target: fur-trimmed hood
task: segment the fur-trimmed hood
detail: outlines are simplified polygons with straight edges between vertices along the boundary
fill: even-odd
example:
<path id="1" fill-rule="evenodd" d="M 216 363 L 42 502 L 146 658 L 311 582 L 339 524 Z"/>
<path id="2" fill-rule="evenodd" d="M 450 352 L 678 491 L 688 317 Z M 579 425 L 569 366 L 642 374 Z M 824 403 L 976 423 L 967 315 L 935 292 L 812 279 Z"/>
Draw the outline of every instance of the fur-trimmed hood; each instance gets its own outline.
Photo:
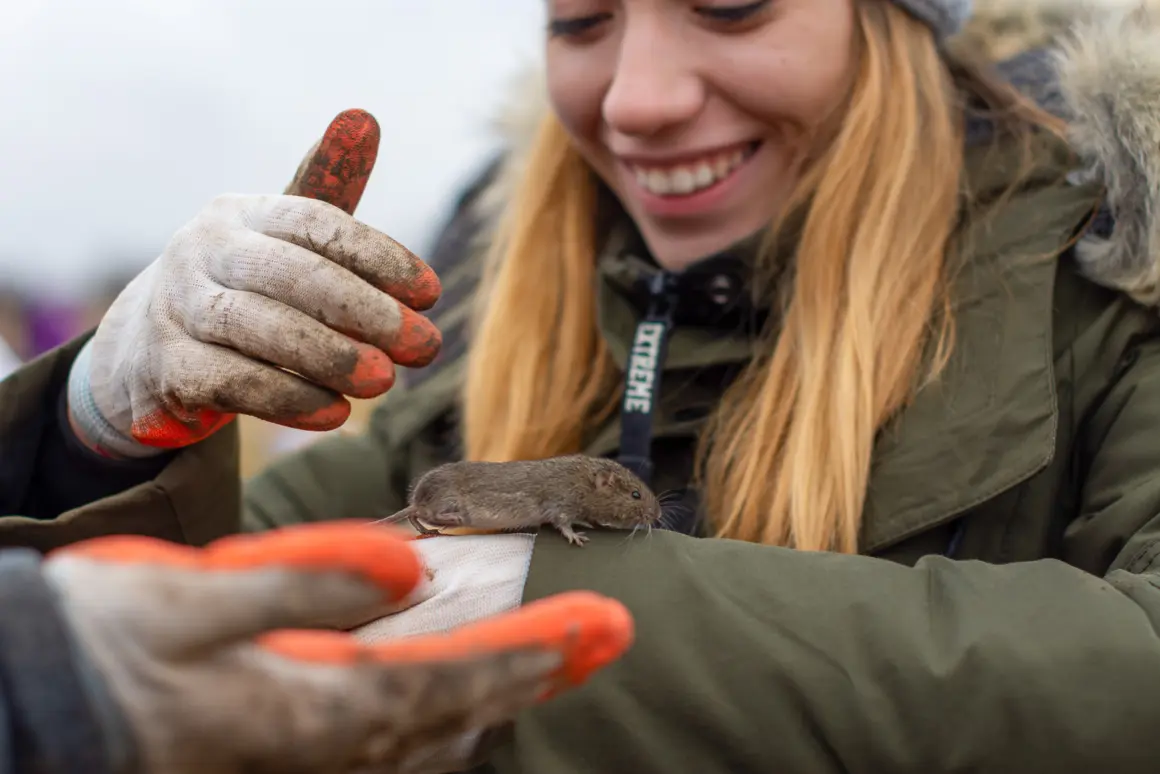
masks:
<path id="1" fill-rule="evenodd" d="M 1134 9 L 1093 15 L 1079 21 L 1053 55 L 1072 145 L 1085 164 L 1077 175 L 1101 182 L 1107 189 L 1106 206 L 1115 223 L 1109 236 L 1089 235 L 1080 243 L 1077 256 L 1085 274 L 1095 282 L 1124 291 L 1143 304 L 1155 307 L 1160 300 L 1160 7 L 1141 5 Z"/>
<path id="2" fill-rule="evenodd" d="M 1125 292 L 1144 305 L 1160 306 L 1160 4 L 1143 4 L 1112 7 L 1105 4 L 1070 7 L 1068 25 L 1054 24 L 1063 31 L 1050 46 L 1022 54 L 1000 64 L 1000 70 L 1017 86 L 1045 108 L 1069 120 L 1071 145 L 1083 163 L 1074 176 L 1076 180 L 1097 180 L 1106 186 L 1107 225 L 1086 235 L 1077 248 L 1077 258 L 1086 276 L 1096 283 Z M 549 109 L 542 71 L 532 69 L 521 76 L 501 108 L 496 124 L 508 151 L 476 201 L 477 213 L 488 220 L 511 194 L 542 114 Z"/>

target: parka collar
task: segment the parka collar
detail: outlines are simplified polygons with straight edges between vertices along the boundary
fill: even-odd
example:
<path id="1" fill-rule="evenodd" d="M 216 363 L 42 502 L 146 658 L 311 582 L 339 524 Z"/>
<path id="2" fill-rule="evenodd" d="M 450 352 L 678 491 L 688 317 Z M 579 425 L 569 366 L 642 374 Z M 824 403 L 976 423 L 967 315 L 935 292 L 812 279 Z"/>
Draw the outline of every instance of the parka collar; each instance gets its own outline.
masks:
<path id="1" fill-rule="evenodd" d="M 919 390 L 912 403 L 881 431 L 876 447 L 863 525 L 862 550 L 871 554 L 945 522 L 1043 470 L 1053 458 L 1059 415 L 1053 353 L 1053 294 L 1059 263 L 1056 259 L 1095 210 L 1101 191 L 1098 186 L 1047 185 L 1017 194 L 986 219 L 967 225 L 961 235 L 966 260 L 953 285 L 956 338 L 949 362 L 938 379 Z"/>

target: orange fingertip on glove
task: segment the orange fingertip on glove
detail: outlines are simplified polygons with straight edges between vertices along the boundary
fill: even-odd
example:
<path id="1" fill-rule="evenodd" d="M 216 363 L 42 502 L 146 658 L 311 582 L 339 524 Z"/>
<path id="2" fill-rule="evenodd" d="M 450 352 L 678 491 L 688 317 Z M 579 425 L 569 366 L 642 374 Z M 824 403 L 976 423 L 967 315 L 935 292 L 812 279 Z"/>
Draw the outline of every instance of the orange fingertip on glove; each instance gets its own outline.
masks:
<path id="1" fill-rule="evenodd" d="M 363 194 L 376 160 L 381 136 L 379 125 L 372 115 L 362 109 L 351 109 L 338 114 L 330 123 L 312 157 L 285 193 L 321 200 L 338 207 L 352 216 Z"/>
<path id="2" fill-rule="evenodd" d="M 478 657 L 493 653 L 535 648 L 560 652 L 564 662 L 555 676 L 562 688 L 580 685 L 592 674 L 623 655 L 634 640 L 634 623 L 630 613 L 620 602 L 589 591 L 573 591 L 539 600 L 514 611 L 444 633 L 409 637 L 393 642 L 370 646 L 359 644 L 351 635 L 321 631 L 278 631 L 263 636 L 259 641 L 263 647 L 293 660 L 333 664 L 348 664 L 367 660 L 394 664 L 439 662 Z"/>
<path id="3" fill-rule="evenodd" d="M 200 409 L 180 419 L 166 411 L 158 411 L 134 419 L 131 428 L 131 436 L 139 443 L 156 448 L 169 449 L 183 448 L 206 438 L 219 430 L 233 420 L 236 415 L 231 413 L 223 413 L 207 409 Z"/>
<path id="4" fill-rule="evenodd" d="M 363 578 L 384 591 L 389 600 L 397 601 L 412 591 L 424 575 L 422 563 L 405 531 L 358 521 L 336 521 L 293 526 L 265 533 L 228 536 L 213 542 L 201 549 L 184 546 L 152 538 L 130 535 L 96 538 L 54 551 L 51 555 L 67 554 L 112 563 L 161 565 L 205 571 L 237 571 L 281 568 L 323 572 L 346 572 Z"/>

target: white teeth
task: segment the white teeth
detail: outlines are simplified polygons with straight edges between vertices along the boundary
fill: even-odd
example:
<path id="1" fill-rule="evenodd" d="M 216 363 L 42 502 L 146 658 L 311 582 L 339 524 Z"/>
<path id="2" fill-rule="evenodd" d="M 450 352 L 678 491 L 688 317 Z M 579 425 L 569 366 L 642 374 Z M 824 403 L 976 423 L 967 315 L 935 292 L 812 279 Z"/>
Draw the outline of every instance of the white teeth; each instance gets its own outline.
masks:
<path id="1" fill-rule="evenodd" d="M 651 191 L 659 195 L 667 195 L 671 189 L 670 177 L 665 173 L 659 170 L 653 170 L 648 173 L 646 187 Z"/>
<path id="2" fill-rule="evenodd" d="M 684 165 L 666 169 L 633 167 L 632 170 L 639 185 L 656 195 L 686 195 L 707 188 L 728 176 L 747 159 L 748 154 L 741 150 L 708 158 L 694 165 Z"/>
<path id="3" fill-rule="evenodd" d="M 697 188 L 704 188 L 711 184 L 716 178 L 713 169 L 706 163 L 701 163 L 697 168 L 695 182 Z"/>
<path id="4" fill-rule="evenodd" d="M 670 173 L 671 190 L 678 194 L 687 194 L 693 191 L 696 185 L 696 180 L 694 175 L 689 169 L 681 167 L 674 170 Z"/>

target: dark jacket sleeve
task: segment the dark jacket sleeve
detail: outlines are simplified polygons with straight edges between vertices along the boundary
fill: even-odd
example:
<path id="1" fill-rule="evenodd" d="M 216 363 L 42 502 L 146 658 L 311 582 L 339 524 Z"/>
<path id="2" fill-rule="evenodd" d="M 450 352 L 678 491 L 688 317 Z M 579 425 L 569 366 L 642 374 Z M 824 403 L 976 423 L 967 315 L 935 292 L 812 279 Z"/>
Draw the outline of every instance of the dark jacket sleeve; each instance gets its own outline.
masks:
<path id="1" fill-rule="evenodd" d="M 240 497 L 236 430 L 232 427 L 189 449 L 143 461 L 112 462 L 89 452 L 78 443 L 67 426 L 65 390 L 69 369 L 87 335 L 45 354 L 0 382 L 0 546 L 22 546 L 44 551 L 72 542 L 109 533 L 135 533 L 196 545 L 238 530 Z"/>
<path id="2" fill-rule="evenodd" d="M 530 600 L 573 588 L 593 589 L 624 601 L 637 619 L 637 640 L 628 655 L 581 688 L 522 715 L 513 740 L 494 757 L 498 772 L 570 771 L 697 772 L 704 774 L 782 771 L 815 774 L 921 774 L 953 771 L 1154 773 L 1160 761 L 1160 378 L 1160 342 L 1140 345 L 1131 364 L 1086 422 L 1082 510 L 1067 539 L 1118 543 L 1121 549 L 1102 578 L 1055 559 L 1000 565 L 929 557 L 910 567 L 864 556 L 800 552 L 719 539 L 698 540 L 664 532 L 626 541 L 621 535 L 593 533 L 593 541 L 579 551 L 546 531 L 538 539 L 525 595 Z"/>
<path id="3" fill-rule="evenodd" d="M 99 679 L 75 641 L 63 615 L 57 598 L 40 573 L 38 555 L 30 550 L 12 549 L 0 551 L 0 774 L 119 774 L 128 760 L 121 718 Z"/>
<path id="4" fill-rule="evenodd" d="M 90 335 L 86 335 L 35 361 L 0 385 L 0 399 L 12 412 L 6 414 L 6 432 L 0 445 L 0 467 L 3 483 L 0 492 L 3 502 L 0 513 L 18 513 L 36 519 L 47 520 L 92 501 L 116 494 L 152 478 L 172 459 L 172 454 L 141 460 L 117 461 L 104 458 L 84 448 L 68 427 L 66 385 L 70 368 L 76 354 Z"/>

